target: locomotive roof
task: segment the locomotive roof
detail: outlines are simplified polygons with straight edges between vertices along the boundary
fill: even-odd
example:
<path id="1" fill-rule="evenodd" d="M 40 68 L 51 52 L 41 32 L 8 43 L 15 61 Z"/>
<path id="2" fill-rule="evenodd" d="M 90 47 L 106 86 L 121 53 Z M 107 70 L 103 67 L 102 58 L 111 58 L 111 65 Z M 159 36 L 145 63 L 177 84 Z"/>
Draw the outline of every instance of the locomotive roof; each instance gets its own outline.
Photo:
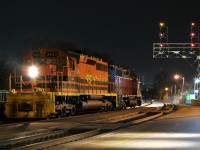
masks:
<path id="1" fill-rule="evenodd" d="M 104 61 L 101 59 L 99 59 L 95 57 L 89 56 L 85 54 L 84 54 L 80 51 L 74 51 L 64 50 L 56 48 L 52 48 L 48 49 L 34 49 L 29 51 L 28 53 L 24 55 L 24 58 L 29 57 L 33 57 L 33 55 L 31 55 L 35 52 L 39 52 L 42 53 L 44 51 L 49 52 L 53 51 L 51 52 L 62 52 L 62 53 L 67 55 L 68 56 L 76 59 L 78 63 L 79 61 L 81 56 L 84 57 L 84 56 L 95 61 L 102 62 L 108 63 L 106 62 L 108 61 Z"/>

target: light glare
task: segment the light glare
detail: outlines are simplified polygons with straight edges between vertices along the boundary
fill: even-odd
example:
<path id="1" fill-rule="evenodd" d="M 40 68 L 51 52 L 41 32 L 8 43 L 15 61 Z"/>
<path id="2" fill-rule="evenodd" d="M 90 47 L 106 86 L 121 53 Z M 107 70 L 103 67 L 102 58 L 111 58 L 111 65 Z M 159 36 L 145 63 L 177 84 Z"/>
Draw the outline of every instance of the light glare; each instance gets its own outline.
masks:
<path id="1" fill-rule="evenodd" d="M 28 73 L 31 78 L 37 77 L 36 76 L 38 75 L 38 71 L 37 67 L 33 66 L 31 66 L 30 68 L 29 66 Z"/>
<path id="2" fill-rule="evenodd" d="M 179 79 L 181 77 L 178 75 L 174 75 L 175 80 L 176 79 Z"/>
<path id="3" fill-rule="evenodd" d="M 164 27 L 165 25 L 165 23 L 164 22 L 160 22 L 159 25 L 160 27 Z"/>

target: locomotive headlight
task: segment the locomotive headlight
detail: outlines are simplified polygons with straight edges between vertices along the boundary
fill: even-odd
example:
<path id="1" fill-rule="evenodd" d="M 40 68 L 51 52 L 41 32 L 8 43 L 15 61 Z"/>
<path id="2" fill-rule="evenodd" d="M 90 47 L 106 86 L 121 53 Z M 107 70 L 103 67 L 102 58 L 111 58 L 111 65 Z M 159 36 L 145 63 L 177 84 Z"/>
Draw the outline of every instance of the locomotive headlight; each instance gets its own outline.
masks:
<path id="1" fill-rule="evenodd" d="M 33 78 L 37 77 L 38 73 L 38 68 L 34 66 L 32 66 L 28 68 L 28 75 L 32 78 Z"/>

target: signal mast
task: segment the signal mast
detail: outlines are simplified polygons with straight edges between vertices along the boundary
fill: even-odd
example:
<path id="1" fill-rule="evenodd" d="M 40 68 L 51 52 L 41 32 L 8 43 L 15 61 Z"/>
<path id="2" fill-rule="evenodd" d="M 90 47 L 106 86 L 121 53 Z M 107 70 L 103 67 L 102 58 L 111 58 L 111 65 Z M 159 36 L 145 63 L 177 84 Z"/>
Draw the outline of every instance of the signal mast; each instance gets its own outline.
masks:
<path id="1" fill-rule="evenodd" d="M 196 81 L 200 81 L 200 52 L 199 33 L 199 26 L 197 26 L 196 22 L 191 22 L 190 27 L 191 27 L 190 32 L 190 43 L 169 43 L 168 40 L 168 26 L 165 25 L 165 22 L 160 22 L 159 25 L 160 29 L 159 33 L 160 43 L 153 43 L 153 58 L 178 58 L 187 59 L 192 58 L 196 59 L 198 64 L 197 69 L 197 76 L 193 79 L 195 80 L 194 89 L 194 94 L 196 90 L 197 92 L 197 97 L 199 92 L 198 87 L 198 82 Z"/>

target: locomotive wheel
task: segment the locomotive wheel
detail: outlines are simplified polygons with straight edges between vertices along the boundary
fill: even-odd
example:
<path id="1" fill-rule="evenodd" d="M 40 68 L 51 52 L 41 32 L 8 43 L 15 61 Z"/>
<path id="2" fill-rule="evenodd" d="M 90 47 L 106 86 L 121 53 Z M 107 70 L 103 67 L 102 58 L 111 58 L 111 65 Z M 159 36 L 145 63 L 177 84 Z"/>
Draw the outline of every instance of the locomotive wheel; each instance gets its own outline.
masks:
<path id="1" fill-rule="evenodd" d="M 71 112 L 70 110 L 71 116 L 72 116 L 76 114 L 76 108 L 74 107 L 72 107 Z"/>
<path id="2" fill-rule="evenodd" d="M 104 109 L 104 110 L 106 113 L 109 109 L 107 104 Z"/>
<path id="3" fill-rule="evenodd" d="M 61 118 L 61 111 L 60 109 L 56 115 L 57 118 Z"/>
<path id="4" fill-rule="evenodd" d="M 109 105 L 109 110 L 112 111 L 113 109 L 113 105 L 111 105 L 110 107 Z"/>
<path id="5" fill-rule="evenodd" d="M 126 109 L 127 105 L 126 107 L 126 104 L 124 104 L 123 109 Z"/>
<path id="6" fill-rule="evenodd" d="M 58 113 L 57 118 L 61 118 L 61 114 L 59 114 Z"/>

